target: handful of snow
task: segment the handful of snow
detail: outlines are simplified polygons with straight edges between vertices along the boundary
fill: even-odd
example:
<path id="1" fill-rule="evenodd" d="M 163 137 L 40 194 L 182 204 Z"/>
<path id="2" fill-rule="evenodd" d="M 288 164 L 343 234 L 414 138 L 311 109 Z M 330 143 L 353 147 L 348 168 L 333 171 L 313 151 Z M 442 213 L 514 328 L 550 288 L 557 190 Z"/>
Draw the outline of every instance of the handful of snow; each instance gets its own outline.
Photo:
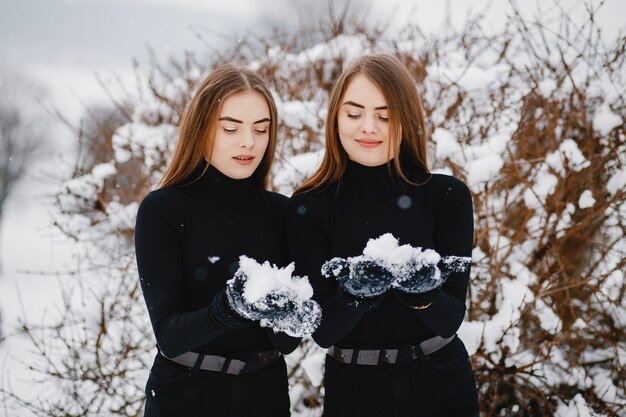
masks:
<path id="1" fill-rule="evenodd" d="M 375 239 L 369 239 L 367 244 L 363 252 L 363 256 L 376 260 L 382 263 L 399 277 L 404 274 L 409 266 L 419 269 L 435 265 L 440 261 L 441 257 L 435 250 L 429 249 L 424 250 L 420 247 L 415 248 L 407 244 L 400 246 L 398 240 L 391 233 L 387 233 Z"/>
<path id="2" fill-rule="evenodd" d="M 362 255 L 348 258 L 334 258 L 322 265 L 322 274 L 327 277 L 335 277 L 342 286 L 355 295 L 362 296 L 374 296 L 382 293 L 392 286 L 405 292 L 414 293 L 423 293 L 434 289 L 442 285 L 451 273 L 466 271 L 471 261 L 470 257 L 449 256 L 441 257 L 434 249 L 425 249 L 408 245 L 400 245 L 398 240 L 391 233 L 387 233 L 368 241 Z M 359 267 L 365 263 L 375 264 L 378 276 L 392 275 L 393 279 L 385 287 L 373 277 L 366 277 L 370 288 L 363 288 L 363 280 L 356 271 L 363 270 Z M 353 286 L 357 288 L 357 293 L 352 291 Z M 384 282 L 390 281 L 385 277 Z"/>
<path id="3" fill-rule="evenodd" d="M 292 276 L 295 266 L 293 262 L 284 268 L 279 268 L 266 261 L 261 265 L 253 259 L 242 255 L 239 259 L 239 270 L 248 276 L 243 295 L 248 303 L 253 303 L 264 297 L 272 291 L 281 289 L 282 288 L 291 289 L 300 300 L 307 300 L 311 298 L 313 294 L 313 290 L 306 277 Z"/>
<path id="4" fill-rule="evenodd" d="M 260 264 L 253 259 L 240 255 L 239 268 L 232 279 L 227 282 L 226 291 L 229 303 L 234 310 L 244 317 L 254 320 L 260 320 L 261 325 L 270 327 L 275 331 L 280 331 L 294 337 L 300 337 L 313 333 L 321 321 L 321 308 L 312 298 L 313 290 L 306 277 L 291 276 L 295 268 L 293 263 L 284 268 L 279 268 L 267 262 Z"/>

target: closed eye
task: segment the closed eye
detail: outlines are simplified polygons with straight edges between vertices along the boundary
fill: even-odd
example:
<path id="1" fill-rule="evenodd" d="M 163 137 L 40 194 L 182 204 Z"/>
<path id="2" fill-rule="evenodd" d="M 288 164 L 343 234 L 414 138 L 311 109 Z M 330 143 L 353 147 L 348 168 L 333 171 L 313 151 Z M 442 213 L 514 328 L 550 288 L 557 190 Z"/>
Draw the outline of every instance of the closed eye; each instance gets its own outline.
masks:
<path id="1" fill-rule="evenodd" d="M 358 119 L 361 115 L 357 113 L 353 113 L 347 112 L 347 117 L 353 119 Z"/>
<path id="2" fill-rule="evenodd" d="M 389 117 L 387 116 L 380 115 L 378 116 L 379 120 L 380 120 L 384 122 L 388 122 L 389 121 Z"/>
<path id="3" fill-rule="evenodd" d="M 255 129 L 254 132 L 258 134 L 262 135 L 267 133 L 267 129 Z"/>
<path id="4" fill-rule="evenodd" d="M 228 134 L 236 133 L 237 129 L 236 127 L 223 127 L 223 131 Z"/>

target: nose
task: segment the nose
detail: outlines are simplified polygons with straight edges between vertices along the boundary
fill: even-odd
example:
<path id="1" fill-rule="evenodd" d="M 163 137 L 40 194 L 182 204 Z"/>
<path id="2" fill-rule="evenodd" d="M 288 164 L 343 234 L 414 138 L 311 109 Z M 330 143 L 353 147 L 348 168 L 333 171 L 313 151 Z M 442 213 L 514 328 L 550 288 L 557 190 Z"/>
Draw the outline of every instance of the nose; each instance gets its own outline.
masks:
<path id="1" fill-rule="evenodd" d="M 255 142 L 254 140 L 254 136 L 252 131 L 248 131 L 244 133 L 240 143 L 241 148 L 251 148 L 253 147 Z"/>
<path id="2" fill-rule="evenodd" d="M 363 124 L 361 127 L 361 132 L 367 134 L 377 133 L 376 132 L 376 122 L 375 118 L 371 115 L 367 115 L 361 120 L 363 120 Z"/>

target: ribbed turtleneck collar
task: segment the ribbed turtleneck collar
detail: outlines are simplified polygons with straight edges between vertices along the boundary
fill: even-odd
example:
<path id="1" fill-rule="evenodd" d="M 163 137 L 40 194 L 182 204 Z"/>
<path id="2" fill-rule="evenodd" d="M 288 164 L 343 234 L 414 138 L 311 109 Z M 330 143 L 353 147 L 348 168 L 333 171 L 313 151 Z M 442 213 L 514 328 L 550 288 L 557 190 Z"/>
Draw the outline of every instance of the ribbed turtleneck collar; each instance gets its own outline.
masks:
<path id="1" fill-rule="evenodd" d="M 361 194 L 386 194 L 388 191 L 393 193 L 401 189 L 402 182 L 395 172 L 393 166 L 389 167 L 387 163 L 377 166 L 366 166 L 348 159 L 343 181 L 343 185 L 349 193 L 355 192 Z"/>
<path id="2" fill-rule="evenodd" d="M 387 163 L 377 166 L 366 166 L 352 160 L 348 160 L 345 174 L 355 178 L 366 180 L 391 180 L 392 177 L 395 177 L 395 172 L 393 172 L 393 166 L 390 168 L 392 169 L 391 174 Z"/>
<path id="3" fill-rule="evenodd" d="M 354 161 L 348 160 L 344 177 L 346 186 L 351 187 L 356 187 L 359 191 L 372 192 L 377 193 L 383 191 L 393 192 L 402 191 L 408 185 L 397 173 L 392 160 L 387 163 L 377 166 L 365 166 Z M 422 168 L 414 167 L 408 170 L 405 168 L 405 175 L 412 181 L 421 183 L 428 179 L 428 175 Z"/>
<path id="4" fill-rule="evenodd" d="M 192 181 L 202 175 L 195 183 L 199 183 L 213 190 L 224 192 L 230 192 L 239 193 L 248 191 L 261 186 L 261 180 L 258 168 L 250 177 L 242 179 L 233 179 L 224 174 L 213 165 L 209 165 L 207 161 L 203 159 L 198 165 L 191 175 Z M 206 172 L 202 173 L 204 170 L 206 166 Z"/>

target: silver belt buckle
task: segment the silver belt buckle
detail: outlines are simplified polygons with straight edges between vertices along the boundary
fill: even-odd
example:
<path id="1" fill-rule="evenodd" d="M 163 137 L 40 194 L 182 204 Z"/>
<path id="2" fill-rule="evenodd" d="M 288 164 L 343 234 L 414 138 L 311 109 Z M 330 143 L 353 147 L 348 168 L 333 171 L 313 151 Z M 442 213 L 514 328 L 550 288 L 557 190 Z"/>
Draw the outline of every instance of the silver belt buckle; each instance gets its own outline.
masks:
<path id="1" fill-rule="evenodd" d="M 383 349 L 384 354 L 383 358 L 383 362 L 391 364 L 395 364 L 397 360 L 398 354 L 398 349 Z"/>
<path id="2" fill-rule="evenodd" d="M 364 350 L 358 350 L 358 355 L 356 361 L 357 365 L 377 365 L 381 350 L 368 350 L 362 349 Z"/>

